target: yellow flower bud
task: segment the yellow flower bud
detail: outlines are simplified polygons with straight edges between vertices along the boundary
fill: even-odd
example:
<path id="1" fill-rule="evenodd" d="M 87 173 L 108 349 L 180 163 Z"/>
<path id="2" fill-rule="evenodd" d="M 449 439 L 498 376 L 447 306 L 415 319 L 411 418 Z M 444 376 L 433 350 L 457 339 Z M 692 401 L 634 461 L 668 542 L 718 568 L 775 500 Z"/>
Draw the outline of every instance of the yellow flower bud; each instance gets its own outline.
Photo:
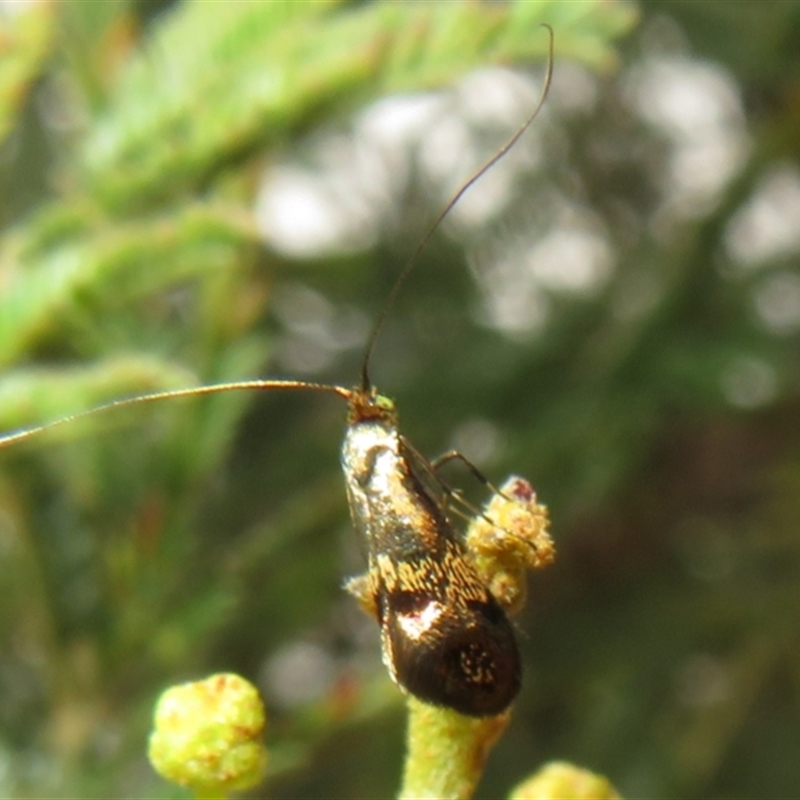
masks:
<path id="1" fill-rule="evenodd" d="M 552 762 L 542 767 L 538 772 L 515 787 L 509 795 L 509 800 L 563 800 L 567 797 L 571 800 L 621 800 L 620 796 L 606 778 L 566 762 Z"/>
<path id="2" fill-rule="evenodd" d="M 257 691 L 249 682 L 234 674 L 219 674 L 202 681 L 172 687 L 162 694 L 155 709 L 154 726 L 149 742 L 149 758 L 154 768 L 164 777 L 178 784 L 211 794 L 219 794 L 231 789 L 242 789 L 257 785 L 263 778 L 266 754 L 262 739 L 265 722 L 264 706 Z"/>
<path id="3" fill-rule="evenodd" d="M 484 507 L 482 515 L 474 516 L 467 530 L 466 543 L 479 573 L 494 596 L 509 614 L 520 612 L 526 593 L 526 570 L 548 566 L 555 559 L 555 549 L 548 531 L 548 517 L 546 507 L 539 504 L 531 485 L 524 479 L 512 475 Z"/>

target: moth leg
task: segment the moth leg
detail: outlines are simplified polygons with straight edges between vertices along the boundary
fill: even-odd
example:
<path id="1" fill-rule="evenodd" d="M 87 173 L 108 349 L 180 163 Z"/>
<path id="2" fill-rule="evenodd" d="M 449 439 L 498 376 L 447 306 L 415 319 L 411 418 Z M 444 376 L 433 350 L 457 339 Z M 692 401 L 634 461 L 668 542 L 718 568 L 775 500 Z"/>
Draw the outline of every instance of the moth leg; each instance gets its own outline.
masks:
<path id="1" fill-rule="evenodd" d="M 514 489 L 518 481 L 508 481 L 502 489 L 495 487 L 472 462 L 457 450 L 450 450 L 430 462 L 435 475 L 440 482 L 447 496 L 451 496 L 471 513 L 471 517 L 454 507 L 453 511 L 473 526 L 476 521 L 480 519 L 531 549 L 535 553 L 534 562 L 538 565 L 540 557 L 547 561 L 550 556 L 539 554 L 540 546 L 535 539 L 514 530 L 516 525 L 504 524 L 501 520 L 506 514 L 487 513 L 489 508 L 497 505 L 498 499 L 519 508 L 523 519 L 527 518 L 526 510 L 529 511 L 524 498 L 517 495 Z M 465 499 L 459 490 L 450 488 L 439 476 L 436 471 L 444 464 L 456 460 L 461 462 L 477 480 L 489 488 L 493 496 L 487 508 L 477 508 Z M 527 482 L 522 482 L 529 488 Z"/>
<path id="2" fill-rule="evenodd" d="M 495 495 L 499 495 L 510 501 L 513 499 L 492 484 L 486 476 L 480 471 L 478 467 L 459 451 L 455 450 L 449 450 L 432 461 L 431 466 L 435 473 L 442 466 L 447 463 L 455 460 L 459 461 L 464 465 L 477 481 L 483 484 Z"/>
<path id="3" fill-rule="evenodd" d="M 440 475 L 438 471 L 444 464 L 454 460 L 458 460 L 465 465 L 475 478 L 490 489 L 494 496 L 498 496 L 511 503 L 519 502 L 512 497 L 505 494 L 494 486 L 473 463 L 457 450 L 448 451 L 432 461 L 424 458 L 406 438 L 402 437 L 404 446 L 414 458 L 422 464 L 433 480 L 437 483 L 443 494 L 440 501 L 443 512 L 448 511 L 448 502 L 451 498 L 457 504 L 452 507 L 453 512 L 470 524 L 475 518 L 481 518 L 490 525 L 496 526 L 495 522 L 480 508 L 472 503 L 464 497 L 463 492 L 447 483 Z"/>
<path id="4" fill-rule="evenodd" d="M 464 465 L 477 481 L 486 486 L 493 495 L 497 495 L 510 502 L 514 502 L 514 500 L 492 484 L 479 468 L 458 450 L 453 449 L 444 453 L 430 462 L 430 466 L 446 493 L 462 504 L 474 516 L 481 516 L 488 522 L 493 524 L 491 519 L 480 509 L 475 506 L 464 498 L 463 494 L 460 490 L 451 487 L 441 479 L 437 471 L 444 465 L 453 461 L 459 461 Z M 465 517 L 468 522 L 470 518 Z"/>

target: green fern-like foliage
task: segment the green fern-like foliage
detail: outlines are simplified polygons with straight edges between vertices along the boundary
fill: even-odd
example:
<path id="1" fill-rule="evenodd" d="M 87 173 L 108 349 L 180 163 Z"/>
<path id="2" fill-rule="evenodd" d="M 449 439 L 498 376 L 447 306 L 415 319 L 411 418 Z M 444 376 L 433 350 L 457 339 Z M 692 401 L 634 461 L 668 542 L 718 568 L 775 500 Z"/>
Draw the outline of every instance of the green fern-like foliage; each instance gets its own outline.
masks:
<path id="1" fill-rule="evenodd" d="M 14 169 L 6 167 L 0 269 L 0 430 L 35 424 L 137 393 L 265 374 L 277 343 L 270 307 L 283 284 L 318 272 L 335 297 L 370 297 L 372 315 L 385 289 L 369 275 L 376 267 L 370 253 L 307 264 L 273 253 L 253 214 L 254 194 L 264 167 L 319 129 L 348 127 L 348 116 L 383 95 L 449 87 L 470 69 L 493 64 L 542 64 L 548 48 L 544 20 L 557 29 L 558 55 L 606 71 L 616 63 L 611 40 L 633 24 L 631 7 L 590 3 L 571 9 L 558 2 L 476 3 L 351 3 L 329 2 L 180 3 L 165 5 L 69 2 L 35 5 L 2 19 L 9 47 L 0 54 L 0 135 L 20 153 Z M 279 645 L 341 614 L 336 530 L 345 527 L 346 512 L 336 470 L 336 429 L 343 417 L 335 401 L 264 399 L 264 413 L 252 418 L 258 396 L 240 393 L 90 417 L 3 452 L 0 491 L 3 534 L 10 544 L 3 557 L 2 667 L 18 700 L 5 711 L 0 749 L 15 755 L 0 792 L 156 795 L 163 790 L 153 776 L 128 777 L 142 756 L 145 715 L 159 686 L 217 665 L 255 674 Z M 272 757 L 273 774 L 298 767 L 345 720 L 369 719 L 398 700 L 372 652 L 366 671 L 341 668 L 360 688 L 336 715 L 324 695 Z M 34 777 L 28 766 L 42 757 L 48 768 Z M 10 200 L 25 182 L 38 187 Z"/>

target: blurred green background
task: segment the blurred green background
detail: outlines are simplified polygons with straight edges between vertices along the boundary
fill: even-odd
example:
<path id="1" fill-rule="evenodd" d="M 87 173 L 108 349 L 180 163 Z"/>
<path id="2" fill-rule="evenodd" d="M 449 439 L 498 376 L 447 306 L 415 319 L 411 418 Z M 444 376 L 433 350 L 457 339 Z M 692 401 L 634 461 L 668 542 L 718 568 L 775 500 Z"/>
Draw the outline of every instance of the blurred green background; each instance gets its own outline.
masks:
<path id="1" fill-rule="evenodd" d="M 424 454 L 458 447 L 498 483 L 511 472 L 527 475 L 550 510 L 559 561 L 531 579 L 529 604 L 517 625 L 527 667 L 511 727 L 493 754 L 479 796 L 498 797 L 547 759 L 567 759 L 606 774 L 626 797 L 800 797 L 800 374 L 800 4 L 780 2 L 439 2 L 61 2 L 0 4 L 0 430 L 34 424 L 137 392 L 264 375 L 353 384 L 366 336 L 400 270 L 447 197 L 531 110 L 541 86 L 549 21 L 556 35 L 555 79 L 544 111 L 520 145 L 467 195 L 437 234 L 393 309 L 374 356 L 373 379 L 399 403 L 403 431 Z M 402 758 L 403 704 L 380 663 L 377 630 L 339 587 L 364 564 L 350 526 L 337 456 L 346 410 L 337 398 L 307 394 L 238 393 L 101 414 L 0 453 L 0 797 L 185 797 L 156 777 L 144 758 L 151 706 L 162 687 L 218 670 L 237 671 L 259 684 L 268 704 L 271 775 L 257 797 L 383 798 L 394 794 Z M 483 490 L 455 467 L 447 475 L 479 503 Z"/>

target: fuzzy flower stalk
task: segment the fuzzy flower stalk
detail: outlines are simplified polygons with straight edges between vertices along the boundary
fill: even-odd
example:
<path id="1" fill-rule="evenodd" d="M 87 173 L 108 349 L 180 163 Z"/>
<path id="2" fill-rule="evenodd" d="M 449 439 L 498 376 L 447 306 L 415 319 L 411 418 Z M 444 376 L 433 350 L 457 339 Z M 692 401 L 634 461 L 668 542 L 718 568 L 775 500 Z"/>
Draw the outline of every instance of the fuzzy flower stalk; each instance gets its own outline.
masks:
<path id="1" fill-rule="evenodd" d="M 162 694 L 156 705 L 153 730 L 149 742 L 149 758 L 156 771 L 170 781 L 192 789 L 199 800 L 218 800 L 228 797 L 229 791 L 250 788 L 261 782 L 266 764 L 266 751 L 262 741 L 265 723 L 265 710 L 257 690 L 247 681 L 235 674 L 218 674 L 201 681 L 171 687 Z"/>
<path id="2" fill-rule="evenodd" d="M 432 799 L 465 800 L 473 796 L 491 749 L 502 733 L 510 718 L 510 711 L 491 717 L 476 718 L 464 716 L 450 709 L 428 705 L 410 696 L 407 700 L 409 715 L 406 758 L 400 798 L 406 800 L 428 798 Z M 467 550 L 480 576 L 507 614 L 517 614 L 523 606 L 526 594 L 526 571 L 551 564 L 556 554 L 548 529 L 547 509 L 538 503 L 531 485 L 520 477 L 511 477 L 471 521 L 466 534 Z"/>

